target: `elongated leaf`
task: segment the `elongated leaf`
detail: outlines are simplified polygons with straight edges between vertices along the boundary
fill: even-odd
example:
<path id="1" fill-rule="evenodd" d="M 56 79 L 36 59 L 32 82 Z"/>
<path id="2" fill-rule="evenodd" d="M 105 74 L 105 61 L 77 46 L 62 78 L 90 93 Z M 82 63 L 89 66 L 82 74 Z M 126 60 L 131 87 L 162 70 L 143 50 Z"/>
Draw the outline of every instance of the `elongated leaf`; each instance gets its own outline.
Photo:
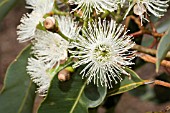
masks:
<path id="1" fill-rule="evenodd" d="M 165 57 L 167 53 L 170 49 L 170 26 L 168 30 L 166 33 L 161 39 L 157 49 L 157 54 L 156 55 L 157 59 L 156 66 L 156 70 L 158 73 L 160 65 L 161 62 Z"/>
<path id="2" fill-rule="evenodd" d="M 164 20 L 161 22 L 158 23 L 160 24 L 156 24 L 156 28 L 157 32 L 161 33 L 167 31 L 168 27 L 169 29 L 170 23 L 170 17 L 163 17 L 162 19 Z"/>
<path id="3" fill-rule="evenodd" d="M 119 84 L 114 85 L 114 87 L 108 91 L 108 95 L 106 96 L 111 96 L 123 93 L 133 89 L 139 86 L 144 84 L 144 81 L 132 70 L 128 68 L 126 68 L 126 71 L 131 75 L 131 79 L 130 80 L 128 76 L 124 76 L 123 81 L 119 82 L 121 83 Z"/>
<path id="4" fill-rule="evenodd" d="M 25 49 L 19 55 L 13 62 L 9 67 L 6 74 L 6 78 L 5 79 L 3 88 L 0 94 L 0 112 L 3 113 L 30 113 L 32 112 L 35 95 L 35 84 L 33 84 L 26 72 L 26 68 L 27 62 L 28 57 L 30 57 L 30 50 L 31 52 L 30 46 Z"/>
<path id="5" fill-rule="evenodd" d="M 57 76 L 54 77 L 51 83 L 51 84 L 48 95 L 47 96 L 45 100 L 40 107 L 38 113 L 88 113 L 88 108 L 95 107 L 101 104 L 101 103 L 104 99 L 106 95 L 106 88 L 104 87 L 96 87 L 95 85 L 89 84 L 91 85 L 86 85 L 86 81 L 83 81 L 81 76 L 79 75 L 79 71 L 75 71 L 77 72 L 73 73 L 71 80 L 61 83 L 57 78 Z"/>
<path id="6" fill-rule="evenodd" d="M 18 0 L 0 0 L 0 21 L 2 21 L 2 20 L 7 14 L 10 10 L 15 4 L 17 1 L 20 1 Z"/>

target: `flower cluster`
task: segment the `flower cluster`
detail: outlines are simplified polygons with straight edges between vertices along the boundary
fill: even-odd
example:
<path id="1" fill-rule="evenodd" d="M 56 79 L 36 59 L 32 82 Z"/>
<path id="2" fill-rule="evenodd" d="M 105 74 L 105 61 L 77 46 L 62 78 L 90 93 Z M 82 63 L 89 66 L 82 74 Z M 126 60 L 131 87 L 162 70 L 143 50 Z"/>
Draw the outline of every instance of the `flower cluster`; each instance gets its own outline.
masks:
<path id="1" fill-rule="evenodd" d="M 57 33 L 48 31 L 46 30 L 42 30 L 38 29 L 38 25 L 45 27 L 44 22 L 47 18 L 50 19 L 54 19 L 55 21 L 51 20 L 51 23 L 57 21 L 60 32 L 71 39 L 75 38 L 79 33 L 80 28 L 78 27 L 78 23 L 74 21 L 71 17 L 67 16 L 55 16 L 48 18 L 49 17 L 46 18 L 43 16 L 51 12 L 54 7 L 54 0 L 27 0 L 26 2 L 29 6 L 26 7 L 33 10 L 30 14 L 26 14 L 22 17 L 21 22 L 21 24 L 17 27 L 18 29 L 17 33 L 19 42 L 25 42 L 31 40 L 33 46 L 32 49 L 32 54 L 35 56 L 28 59 L 27 73 L 31 76 L 31 77 L 34 83 L 35 83 L 40 87 L 36 90 L 42 95 L 46 93 L 48 89 L 51 80 L 56 73 L 54 71 L 53 73 L 53 68 L 58 68 L 60 61 L 67 59 L 68 55 L 68 48 L 69 42 L 63 38 Z"/>
<path id="2" fill-rule="evenodd" d="M 82 11 L 82 16 L 83 18 L 87 18 L 88 16 L 88 19 L 93 11 L 94 9 L 98 15 L 100 12 L 104 12 L 104 10 L 107 10 L 112 12 L 117 9 L 118 6 L 116 0 L 115 1 L 113 0 L 69 0 L 70 5 L 71 4 L 74 4 L 78 6 L 74 9 L 73 10 L 73 11 L 77 11 L 78 9 L 78 12 Z"/>
<path id="3" fill-rule="evenodd" d="M 166 8 L 170 5 L 166 4 L 170 1 L 168 0 L 133 0 L 130 5 L 127 12 L 126 13 L 124 18 L 128 15 L 129 11 L 133 8 L 133 10 L 134 14 L 138 15 L 141 19 L 141 25 L 142 23 L 143 18 L 144 20 L 148 21 L 149 20 L 145 17 L 145 13 L 149 12 L 155 16 L 160 18 L 160 17 L 164 15 L 163 13 L 167 11 Z"/>
<path id="4" fill-rule="evenodd" d="M 169 6 L 168 3 L 170 0 L 126 0 L 128 1 L 124 0 L 69 0 L 69 3 L 72 4 L 77 5 L 77 7 L 72 11 L 82 12 L 81 15 L 84 18 L 89 18 L 91 17 L 91 13 L 95 11 L 98 14 L 102 12 L 105 12 L 106 10 L 112 12 L 117 10 L 119 6 L 123 6 L 127 1 L 129 4 L 129 8 L 128 8 L 126 13 L 124 17 L 125 19 L 127 15 L 128 15 L 132 8 L 133 8 L 134 15 L 135 14 L 139 16 L 140 16 L 141 20 L 141 25 L 143 19 L 148 21 L 149 20 L 145 17 L 145 13 L 146 14 L 149 12 L 155 16 L 158 17 L 160 17 L 164 15 L 163 13 L 167 11 L 166 8 Z"/>
<path id="5" fill-rule="evenodd" d="M 36 27 L 38 24 L 43 22 L 44 20 L 43 16 L 47 13 L 48 13 L 52 10 L 54 2 L 54 0 L 28 0 L 26 1 L 29 6 L 26 8 L 30 8 L 34 11 L 31 12 L 31 14 L 24 14 L 22 18 L 21 19 L 21 24 L 17 27 L 18 31 L 17 30 L 18 38 L 19 42 L 25 42 L 29 40 L 33 39 L 34 33 L 35 35 Z"/>
<path id="6" fill-rule="evenodd" d="M 21 20 L 21 24 L 17 27 L 18 31 L 17 30 L 18 38 L 19 42 L 25 42 L 31 40 L 32 46 L 32 51 L 33 57 L 29 58 L 28 61 L 27 71 L 34 83 L 35 83 L 39 86 L 37 92 L 42 95 L 46 94 L 50 85 L 50 82 L 57 72 L 56 71 L 60 65 L 62 61 L 66 61 L 71 58 L 74 59 L 74 63 L 71 67 L 75 68 L 79 67 L 83 65 L 86 66 L 81 71 L 82 78 L 87 78 L 88 83 L 93 81 L 94 84 L 101 85 L 110 88 L 115 84 L 122 80 L 121 74 L 128 75 L 124 68 L 127 66 L 132 65 L 132 60 L 135 56 L 135 52 L 128 50 L 135 46 L 131 36 L 127 35 L 128 32 L 122 24 L 117 24 L 115 20 L 111 19 L 103 19 L 97 16 L 95 16 L 99 19 L 91 19 L 92 13 L 96 13 L 97 15 L 106 11 L 112 12 L 116 11 L 124 6 L 128 2 L 130 5 L 125 16 L 125 18 L 133 7 L 135 14 L 140 16 L 141 20 L 143 19 L 148 20 L 144 15 L 147 11 L 158 17 L 164 15 L 160 12 L 165 12 L 168 5 L 167 4 L 168 0 L 160 1 L 162 0 L 128 0 L 130 1 L 122 0 L 70 0 L 67 2 L 74 6 L 71 11 L 77 11 L 76 16 L 66 13 L 60 13 L 59 9 L 55 9 L 58 2 L 55 0 L 26 0 L 27 6 L 25 7 L 33 11 L 29 14 L 24 14 Z M 78 15 L 81 13 L 82 20 Z M 78 19 L 82 21 L 77 22 L 75 21 Z"/>

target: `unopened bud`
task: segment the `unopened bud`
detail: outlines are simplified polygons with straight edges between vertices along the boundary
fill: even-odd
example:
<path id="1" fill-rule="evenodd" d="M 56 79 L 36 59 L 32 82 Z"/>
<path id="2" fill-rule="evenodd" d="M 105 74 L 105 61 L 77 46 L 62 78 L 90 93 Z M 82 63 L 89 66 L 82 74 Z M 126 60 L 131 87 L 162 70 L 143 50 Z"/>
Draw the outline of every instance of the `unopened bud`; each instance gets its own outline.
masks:
<path id="1" fill-rule="evenodd" d="M 146 9 L 144 5 L 140 3 L 141 4 L 136 4 L 133 9 L 134 14 L 139 15 L 141 15 L 145 13 L 146 11 Z"/>
<path id="2" fill-rule="evenodd" d="M 55 23 L 55 19 L 52 17 L 47 17 L 44 22 L 44 26 L 46 29 L 50 29 L 54 28 Z"/>
<path id="3" fill-rule="evenodd" d="M 59 81 L 63 82 L 69 80 L 70 78 L 70 72 L 64 69 L 62 70 L 58 73 L 58 77 Z"/>

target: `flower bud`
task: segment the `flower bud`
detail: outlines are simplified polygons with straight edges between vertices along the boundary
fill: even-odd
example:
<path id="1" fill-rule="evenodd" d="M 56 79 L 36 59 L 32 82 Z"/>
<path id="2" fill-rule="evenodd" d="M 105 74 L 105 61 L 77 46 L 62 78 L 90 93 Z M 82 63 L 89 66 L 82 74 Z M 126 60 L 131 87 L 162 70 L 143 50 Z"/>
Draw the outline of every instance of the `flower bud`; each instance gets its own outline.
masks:
<path id="1" fill-rule="evenodd" d="M 70 78 L 70 72 L 65 69 L 61 70 L 58 74 L 58 77 L 59 81 L 63 82 L 69 80 Z"/>
<path id="2" fill-rule="evenodd" d="M 47 17 L 44 22 L 44 26 L 46 29 L 50 29 L 54 28 L 55 23 L 55 19 L 52 17 Z"/>
<path id="3" fill-rule="evenodd" d="M 139 15 L 143 15 L 146 11 L 146 9 L 144 5 L 142 4 L 136 4 L 133 9 L 134 14 Z"/>

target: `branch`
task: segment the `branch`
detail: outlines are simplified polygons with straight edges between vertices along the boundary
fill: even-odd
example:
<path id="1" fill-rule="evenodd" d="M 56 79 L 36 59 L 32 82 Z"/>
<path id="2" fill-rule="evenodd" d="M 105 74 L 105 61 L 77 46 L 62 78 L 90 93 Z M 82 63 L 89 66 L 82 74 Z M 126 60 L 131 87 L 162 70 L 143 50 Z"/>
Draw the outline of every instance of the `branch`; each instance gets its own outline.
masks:
<path id="1" fill-rule="evenodd" d="M 146 29 L 142 30 L 144 34 L 146 34 L 153 35 L 151 36 L 158 38 L 156 37 L 160 37 L 160 38 L 166 34 L 164 33 L 159 33 L 152 31 L 150 31 Z"/>
<path id="2" fill-rule="evenodd" d="M 159 37 L 160 38 L 164 36 L 166 34 L 164 33 L 159 33 L 150 31 L 146 29 L 142 29 L 138 31 L 134 33 L 133 33 L 129 35 L 134 37 L 139 36 L 145 34 L 151 35 L 156 38 Z"/>
<path id="3" fill-rule="evenodd" d="M 142 29 L 140 30 L 144 29 L 144 26 L 141 26 L 140 18 L 134 17 L 136 16 L 131 15 L 131 16 L 128 17 L 130 18 L 138 25 L 139 29 Z"/>
<path id="4" fill-rule="evenodd" d="M 169 82 L 165 82 L 160 80 L 144 80 L 144 84 L 147 84 L 145 85 L 149 84 L 158 85 L 170 88 L 170 83 Z"/>
<path id="5" fill-rule="evenodd" d="M 155 80 L 154 83 L 156 85 L 158 85 L 170 88 L 170 83 L 158 80 Z"/>
<path id="6" fill-rule="evenodd" d="M 146 30 L 144 26 L 141 26 L 141 24 L 140 19 L 132 15 L 130 16 L 129 15 L 127 22 L 126 21 L 126 25 L 128 21 L 128 24 L 130 20 L 129 19 L 129 18 L 133 20 L 138 26 L 140 30 L 134 33 L 130 34 L 130 35 L 134 37 L 137 36 L 144 34 L 148 34 L 151 35 L 156 38 L 160 37 L 161 39 L 162 35 L 163 37 L 165 33 L 159 33 L 157 32 L 155 27 L 154 27 L 153 23 L 150 22 L 150 23 L 152 30 L 153 31 L 151 31 L 147 29 Z"/>
<path id="7" fill-rule="evenodd" d="M 156 61 L 156 58 L 151 56 L 147 54 L 141 53 L 137 53 L 138 56 L 142 59 L 147 62 L 154 63 L 155 65 Z M 170 61 L 165 60 L 164 59 L 161 63 L 162 66 L 169 67 L 170 69 Z"/>
<path id="8" fill-rule="evenodd" d="M 156 49 L 152 49 L 142 46 L 136 44 L 136 45 L 133 46 L 132 49 L 136 50 L 143 53 L 154 55 L 156 55 L 157 51 Z M 168 52 L 166 56 L 166 58 L 170 58 L 170 52 Z"/>
<path id="9" fill-rule="evenodd" d="M 136 37 L 142 35 L 143 35 L 143 31 L 141 30 L 138 31 L 128 35 L 131 35 L 129 36 Z"/>

